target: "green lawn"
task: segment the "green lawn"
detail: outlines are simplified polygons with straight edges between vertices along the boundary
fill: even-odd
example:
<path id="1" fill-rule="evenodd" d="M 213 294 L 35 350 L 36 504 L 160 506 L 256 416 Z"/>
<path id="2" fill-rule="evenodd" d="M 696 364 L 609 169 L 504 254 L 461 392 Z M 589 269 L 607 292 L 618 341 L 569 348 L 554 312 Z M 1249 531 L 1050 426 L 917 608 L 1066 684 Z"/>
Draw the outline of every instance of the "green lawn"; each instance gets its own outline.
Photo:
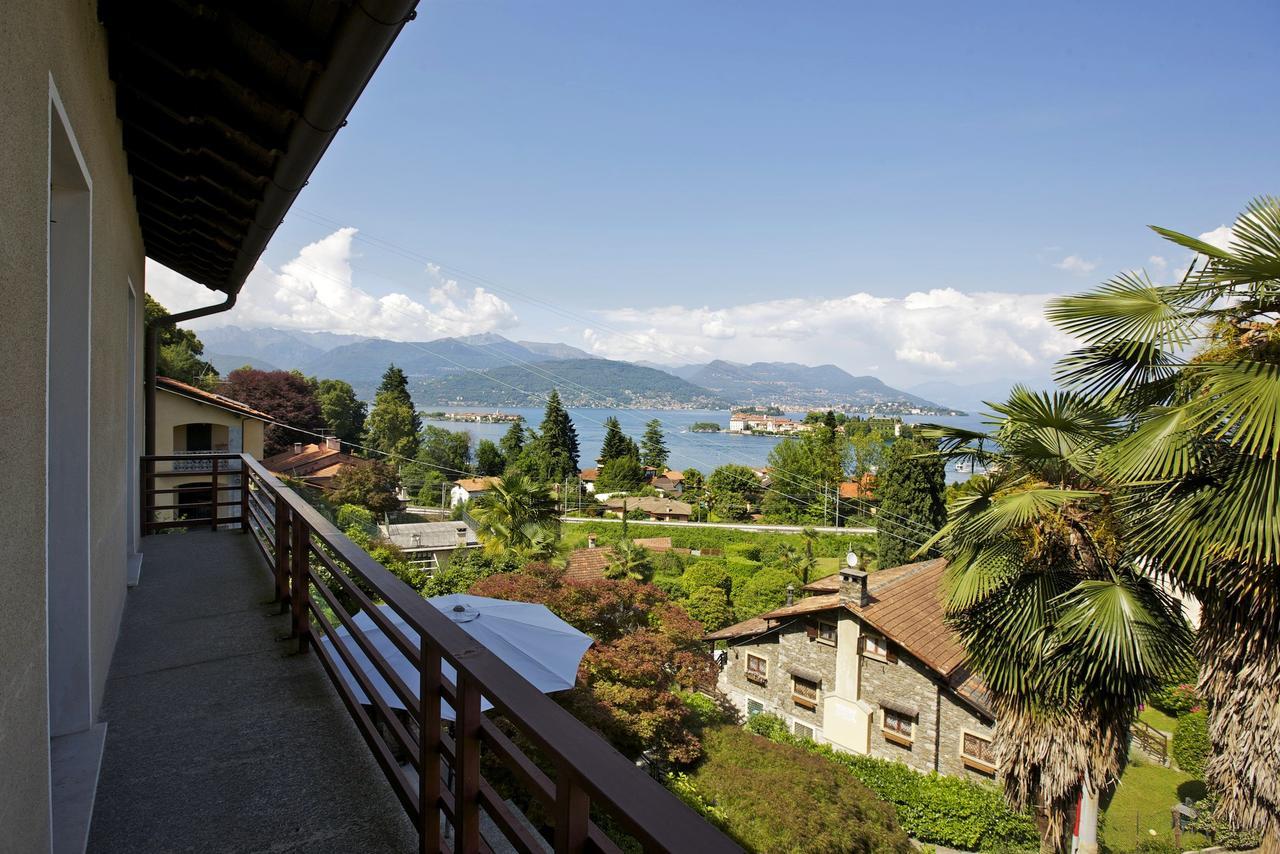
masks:
<path id="1" fill-rule="evenodd" d="M 1101 835 L 1104 844 L 1112 850 L 1132 850 L 1140 839 L 1152 839 L 1151 830 L 1156 830 L 1155 837 L 1172 843 L 1171 807 L 1186 796 L 1196 800 L 1204 796 L 1204 784 L 1185 773 L 1153 764 L 1129 764 L 1108 805 L 1104 804 Z M 1182 838 L 1184 850 L 1200 848 L 1208 844 L 1208 840 L 1199 834 L 1184 833 Z"/>
<path id="2" fill-rule="evenodd" d="M 1157 729 L 1172 735 L 1177 725 L 1177 719 L 1155 708 L 1148 706 L 1139 713 L 1139 718 L 1146 723 Z"/>

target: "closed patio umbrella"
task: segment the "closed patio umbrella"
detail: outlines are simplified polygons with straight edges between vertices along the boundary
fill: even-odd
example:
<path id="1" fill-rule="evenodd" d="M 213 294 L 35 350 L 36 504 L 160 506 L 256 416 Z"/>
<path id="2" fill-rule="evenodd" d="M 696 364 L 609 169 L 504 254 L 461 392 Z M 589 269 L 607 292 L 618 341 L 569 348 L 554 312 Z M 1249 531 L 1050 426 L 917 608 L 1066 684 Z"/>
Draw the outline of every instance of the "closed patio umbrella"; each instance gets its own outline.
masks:
<path id="1" fill-rule="evenodd" d="M 593 640 L 560 619 L 543 605 L 460 594 L 451 594 L 426 600 L 545 694 L 574 687 L 580 661 Z M 420 681 L 416 669 L 366 613 L 361 612 L 352 619 L 415 695 Z M 350 653 L 389 707 L 405 709 L 404 703 L 377 670 L 344 625 L 337 630 L 338 639 Z M 334 651 L 332 657 L 340 674 L 360 702 L 370 704 L 369 699 L 340 656 Z M 382 605 L 378 609 L 415 644 L 419 642 L 418 634 L 390 606 Z M 456 670 L 446 661 L 442 661 L 442 676 L 456 684 Z M 453 709 L 442 700 L 441 715 L 446 720 L 457 719 Z M 482 698 L 481 710 L 492 709 L 492 704 Z M 328 647 L 330 640 L 326 637 L 320 641 Z"/>

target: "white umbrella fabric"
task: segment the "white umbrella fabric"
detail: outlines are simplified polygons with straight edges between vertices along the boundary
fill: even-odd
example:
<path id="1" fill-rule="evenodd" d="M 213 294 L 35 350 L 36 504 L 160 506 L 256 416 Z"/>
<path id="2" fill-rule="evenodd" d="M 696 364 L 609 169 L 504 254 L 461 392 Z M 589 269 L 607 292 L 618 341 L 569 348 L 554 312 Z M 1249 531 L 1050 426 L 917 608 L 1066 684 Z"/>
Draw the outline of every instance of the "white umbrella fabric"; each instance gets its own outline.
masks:
<path id="1" fill-rule="evenodd" d="M 574 687 L 580 660 L 594 641 L 556 616 L 543 605 L 460 594 L 451 594 L 426 600 L 456 622 L 460 627 L 545 694 Z M 353 619 L 381 655 L 403 680 L 416 698 L 420 676 L 410 662 L 366 613 L 360 612 Z M 377 670 L 344 625 L 337 629 L 338 638 L 389 707 L 405 709 L 404 703 Z M 360 703 L 370 704 L 369 698 L 337 652 L 329 650 L 339 672 Z M 418 634 L 388 605 L 380 605 L 379 610 L 413 643 L 419 643 Z M 456 684 L 456 670 L 446 661 L 442 661 L 442 677 Z M 456 720 L 455 711 L 442 700 L 441 715 L 444 720 Z M 481 711 L 493 708 L 487 699 L 482 698 Z M 331 646 L 329 638 L 323 637 L 321 643 Z"/>

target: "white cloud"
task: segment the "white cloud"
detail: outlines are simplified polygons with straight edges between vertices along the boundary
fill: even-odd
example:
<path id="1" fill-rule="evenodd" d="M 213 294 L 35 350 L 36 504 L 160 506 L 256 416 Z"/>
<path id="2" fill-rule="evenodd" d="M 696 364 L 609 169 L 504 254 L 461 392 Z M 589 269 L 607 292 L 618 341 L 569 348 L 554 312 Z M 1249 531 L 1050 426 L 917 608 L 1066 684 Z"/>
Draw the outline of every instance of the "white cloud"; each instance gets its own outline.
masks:
<path id="1" fill-rule="evenodd" d="M 736 361 L 791 361 L 812 364 L 834 363 L 853 373 L 879 371 L 886 380 L 904 382 L 940 377 L 972 382 L 987 377 L 1044 377 L 1055 359 L 1073 346 L 1071 340 L 1046 321 L 1043 312 L 1047 295 L 984 292 L 966 293 L 950 288 L 938 288 L 892 299 L 858 292 L 834 299 L 799 298 L 764 301 L 717 309 L 676 305 L 654 308 L 622 308 L 601 312 L 601 325 L 589 328 L 583 334 L 584 345 L 593 353 L 610 358 L 653 361 L 671 364 L 721 358 Z M 708 324 L 736 330 L 732 337 L 711 338 L 704 331 Z"/>
<path id="2" fill-rule="evenodd" d="M 1232 242 L 1234 241 L 1234 234 L 1232 226 L 1222 225 L 1215 229 L 1200 235 L 1199 239 L 1204 242 L 1225 250 L 1230 250 Z"/>
<path id="3" fill-rule="evenodd" d="M 368 335 L 396 340 L 425 340 L 448 335 L 467 335 L 510 328 L 519 321 L 510 305 L 481 286 L 470 290 L 445 277 L 437 266 L 428 266 L 420 297 L 397 292 L 378 297 L 355 286 L 350 262 L 355 228 L 343 228 L 303 248 L 296 257 L 275 270 L 261 263 L 250 273 L 234 310 L 191 324 L 198 329 L 230 324 L 252 327 L 271 327 Z M 147 291 L 169 309 L 178 310 L 211 303 L 216 295 L 165 267 L 147 261 Z"/>
<path id="4" fill-rule="evenodd" d="M 1161 273 L 1166 270 L 1168 266 L 1168 262 L 1164 257 L 1157 255 L 1153 255 L 1149 257 L 1148 262 L 1152 269 L 1158 273 Z"/>
<path id="5" fill-rule="evenodd" d="M 1078 275 L 1087 275 L 1097 268 L 1097 262 L 1089 261 L 1077 255 L 1072 254 L 1053 265 L 1057 268 Z"/>

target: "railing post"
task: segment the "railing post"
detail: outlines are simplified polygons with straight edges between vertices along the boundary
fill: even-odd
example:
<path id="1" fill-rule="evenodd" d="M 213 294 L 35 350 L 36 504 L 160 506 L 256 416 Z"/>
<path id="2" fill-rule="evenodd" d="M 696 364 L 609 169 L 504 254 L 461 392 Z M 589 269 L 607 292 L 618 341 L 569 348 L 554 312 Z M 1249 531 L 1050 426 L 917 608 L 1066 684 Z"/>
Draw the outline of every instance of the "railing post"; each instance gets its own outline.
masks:
<path id="1" fill-rule="evenodd" d="M 572 769 L 560 764 L 557 769 L 555 813 L 555 851 L 560 852 L 582 852 L 585 848 L 588 831 L 590 801 L 587 793 L 578 783 Z"/>
<path id="2" fill-rule="evenodd" d="M 219 468 L 217 456 L 211 456 L 211 514 L 210 512 L 212 530 L 216 531 L 219 523 Z"/>
<path id="3" fill-rule="evenodd" d="M 308 565 L 310 532 L 307 524 L 298 514 L 294 514 L 291 529 L 291 572 L 292 580 L 290 593 L 293 633 L 298 642 L 298 652 L 303 653 L 307 651 L 310 641 L 310 620 L 307 608 L 309 596 Z"/>
<path id="4" fill-rule="evenodd" d="M 249 485 L 250 486 L 247 467 L 242 458 L 239 462 L 240 500 L 240 513 L 241 533 L 250 533 Z"/>
<path id="5" fill-rule="evenodd" d="M 420 641 L 419 730 L 419 854 L 438 854 L 441 850 L 440 796 L 441 792 L 441 659 L 438 649 L 423 635 Z"/>
<path id="6" fill-rule="evenodd" d="M 290 550 L 290 514 L 288 505 L 279 494 L 273 492 L 273 502 L 275 510 L 275 522 L 274 526 L 275 540 L 275 576 L 277 601 L 283 604 L 290 600 L 289 588 L 291 573 Z"/>
<path id="7" fill-rule="evenodd" d="M 145 457 L 140 459 L 140 487 L 139 492 L 140 502 L 140 536 L 146 536 L 150 531 L 150 523 L 154 521 L 154 510 L 147 509 L 155 503 L 155 492 L 154 461 L 147 460 Z"/>
<path id="8" fill-rule="evenodd" d="M 478 684 L 459 667 L 457 671 L 454 748 L 454 852 L 475 852 L 479 850 L 479 810 L 480 692 Z"/>

